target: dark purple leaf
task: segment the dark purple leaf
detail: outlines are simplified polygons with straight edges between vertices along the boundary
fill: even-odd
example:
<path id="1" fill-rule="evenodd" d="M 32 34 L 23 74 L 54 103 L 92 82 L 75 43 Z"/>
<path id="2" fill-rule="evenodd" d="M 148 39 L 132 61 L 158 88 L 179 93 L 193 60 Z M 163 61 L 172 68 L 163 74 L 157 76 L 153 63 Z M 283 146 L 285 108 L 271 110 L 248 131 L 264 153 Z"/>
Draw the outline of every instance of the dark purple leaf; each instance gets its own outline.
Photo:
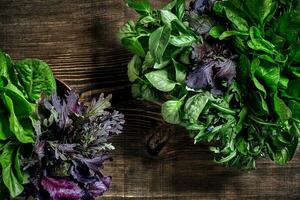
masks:
<path id="1" fill-rule="evenodd" d="M 196 11 L 200 14 L 200 13 L 204 13 L 205 10 L 208 4 L 208 0 L 193 0 L 195 1 L 191 1 L 190 6 L 191 10 Z"/>
<path id="2" fill-rule="evenodd" d="M 36 141 L 35 145 L 34 146 L 34 151 L 38 156 L 39 160 L 41 160 L 45 155 L 45 148 L 44 150 L 45 145 L 45 141 L 42 141 L 38 138 Z"/>
<path id="3" fill-rule="evenodd" d="M 103 155 L 95 157 L 91 159 L 87 158 L 82 158 L 84 157 L 79 158 L 77 157 L 78 161 L 79 160 L 86 165 L 89 169 L 93 171 L 97 174 L 100 174 L 100 169 L 103 168 L 103 162 L 107 160 L 112 160 L 112 159 L 109 155 L 105 154 L 103 154 Z"/>
<path id="4" fill-rule="evenodd" d="M 108 191 L 112 178 L 109 176 L 105 176 L 107 177 L 103 177 L 99 179 L 100 180 L 89 185 L 89 189 L 88 190 L 91 196 L 92 195 L 93 197 L 97 197 L 102 195 L 106 192 Z"/>
<path id="5" fill-rule="evenodd" d="M 67 106 L 69 110 L 73 113 L 77 115 L 82 115 L 84 108 L 83 104 L 79 102 L 79 97 L 74 91 L 70 91 L 66 97 Z"/>
<path id="6" fill-rule="evenodd" d="M 205 89 L 214 87 L 213 70 L 213 68 L 216 63 L 216 61 L 212 61 L 202 66 L 200 66 L 190 72 L 187 77 L 186 83 L 189 88 L 196 89 L 196 90 L 201 89 Z"/>
<path id="7" fill-rule="evenodd" d="M 93 176 L 93 177 L 88 175 L 85 173 L 84 173 L 77 169 L 77 165 L 72 165 L 70 169 L 70 173 L 72 177 L 76 180 L 81 183 L 88 184 L 90 184 L 96 182 L 98 180 L 97 177 Z"/>
<path id="8" fill-rule="evenodd" d="M 83 197 L 85 193 L 84 192 L 75 182 L 67 180 L 68 179 L 58 179 L 47 177 L 43 177 L 41 183 L 42 187 L 47 191 L 53 200 L 68 199 L 79 199 Z"/>
<path id="9" fill-rule="evenodd" d="M 231 84 L 233 80 L 236 76 L 236 63 L 233 61 L 229 59 L 226 59 L 228 60 L 218 62 L 218 63 L 215 67 L 216 72 L 215 77 L 217 79 L 225 80 L 228 81 L 228 84 Z"/>

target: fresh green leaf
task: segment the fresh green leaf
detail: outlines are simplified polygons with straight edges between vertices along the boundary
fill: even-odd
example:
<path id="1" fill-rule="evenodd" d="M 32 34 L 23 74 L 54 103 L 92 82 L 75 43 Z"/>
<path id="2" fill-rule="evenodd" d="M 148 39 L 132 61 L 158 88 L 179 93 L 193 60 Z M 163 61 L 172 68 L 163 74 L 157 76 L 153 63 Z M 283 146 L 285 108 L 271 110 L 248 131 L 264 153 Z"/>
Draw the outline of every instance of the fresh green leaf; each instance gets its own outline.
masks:
<path id="1" fill-rule="evenodd" d="M 133 8 L 136 11 L 141 14 L 149 14 L 151 11 L 151 5 L 149 1 L 150 0 L 125 0 L 125 1 L 129 7 Z"/>
<path id="2" fill-rule="evenodd" d="M 2 168 L 2 175 L 3 181 L 5 185 L 8 189 L 12 197 L 16 197 L 22 193 L 24 189 L 21 182 L 19 182 L 15 174 L 13 169 L 13 165 L 12 161 L 14 160 L 14 150 L 13 146 L 9 145 L 5 147 L 1 155 L 0 156 L 0 161 Z"/>
<path id="3" fill-rule="evenodd" d="M 156 71 L 150 72 L 144 75 L 146 76 L 146 77 L 153 86 L 157 89 L 164 92 L 169 92 L 173 90 L 177 83 L 169 79 L 168 74 L 169 73 L 165 70 L 158 70 Z"/>
<path id="4" fill-rule="evenodd" d="M 211 94 L 204 92 L 206 93 L 200 93 L 193 96 L 188 99 L 185 104 L 184 109 L 185 115 L 185 119 L 187 119 L 192 123 L 198 122 L 197 121 L 198 119 L 201 113 L 202 113 L 206 106 L 209 102 L 211 98 Z"/>
<path id="5" fill-rule="evenodd" d="M 176 81 L 180 83 L 184 83 L 184 82 L 186 78 L 186 69 L 182 64 L 178 62 L 173 59 L 173 63 L 175 68 L 175 71 Z"/>
<path id="6" fill-rule="evenodd" d="M 133 53 L 138 55 L 139 56 L 144 57 L 145 55 L 145 51 L 142 46 L 138 39 L 139 38 L 133 37 L 126 37 L 121 39 L 122 44 L 130 51 Z"/>
<path id="7" fill-rule="evenodd" d="M 162 10 L 160 11 L 161 15 L 161 18 L 164 24 L 168 26 L 171 26 L 171 22 L 175 20 L 178 20 L 177 16 L 171 12 L 167 10 Z"/>
<path id="8" fill-rule="evenodd" d="M 277 114 L 282 122 L 284 122 L 288 120 L 289 120 L 292 115 L 292 112 L 282 99 L 279 98 L 277 94 L 274 97 L 274 109 Z"/>
<path id="9" fill-rule="evenodd" d="M 218 39 L 225 30 L 223 26 L 217 25 L 219 26 L 216 26 L 212 27 L 209 33 L 209 35 L 217 39 Z"/>
<path id="10" fill-rule="evenodd" d="M 141 69 L 141 60 L 136 54 L 135 57 L 134 55 L 132 59 L 128 64 L 128 76 L 130 81 L 133 82 L 139 78 L 139 74 Z"/>
<path id="11" fill-rule="evenodd" d="M 162 104 L 161 111 L 163 118 L 166 122 L 173 124 L 180 124 L 181 120 L 180 115 L 181 112 L 180 111 L 183 104 L 184 103 L 180 100 L 169 100 Z"/>
<path id="12" fill-rule="evenodd" d="M 34 102 L 38 99 L 39 99 L 42 92 L 49 95 L 50 94 L 54 91 L 56 90 L 56 82 L 53 74 L 49 66 L 44 62 L 40 60 L 33 60 L 28 59 L 17 62 L 15 66 L 18 73 L 18 77 L 21 84 L 26 92 L 29 101 Z"/>
<path id="13" fill-rule="evenodd" d="M 300 79 L 295 79 L 297 80 L 291 80 L 288 85 L 287 94 L 291 96 L 292 97 L 296 98 L 300 98 Z"/>
<path id="14" fill-rule="evenodd" d="M 165 25 L 166 26 L 161 27 L 156 30 L 150 35 L 149 42 L 149 48 L 151 55 L 156 61 L 158 63 L 160 63 L 162 59 L 164 53 L 167 47 L 171 33 L 171 29 L 169 26 Z"/>
<path id="15" fill-rule="evenodd" d="M 196 40 L 193 36 L 187 35 L 181 35 L 177 36 L 171 35 L 169 41 L 169 43 L 175 46 L 179 47 L 183 47 L 190 46 L 194 43 L 196 42 Z"/>
<path id="16" fill-rule="evenodd" d="M 33 138 L 34 134 L 32 125 L 28 130 L 28 125 L 27 127 L 23 127 L 16 115 L 15 116 L 14 105 L 12 99 L 4 93 L 3 92 L 0 96 L 3 101 L 3 103 L 10 114 L 9 115 L 9 124 L 11 132 L 12 132 L 21 143 L 32 143 L 34 142 Z"/>

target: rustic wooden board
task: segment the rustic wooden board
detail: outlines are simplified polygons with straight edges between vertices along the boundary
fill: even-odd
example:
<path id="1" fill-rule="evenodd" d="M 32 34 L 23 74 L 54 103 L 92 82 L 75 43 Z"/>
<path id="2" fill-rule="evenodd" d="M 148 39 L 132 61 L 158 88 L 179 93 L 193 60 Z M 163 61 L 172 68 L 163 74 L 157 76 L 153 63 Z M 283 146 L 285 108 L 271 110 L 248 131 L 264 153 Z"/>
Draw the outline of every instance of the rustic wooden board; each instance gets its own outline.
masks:
<path id="1" fill-rule="evenodd" d="M 300 199 L 300 152 L 287 166 L 277 166 L 268 160 L 261 160 L 258 164 L 258 170 L 249 173 L 219 166 L 213 163 L 206 144 L 193 145 L 183 128 L 167 125 L 162 122 L 158 107 L 148 103 L 139 102 L 132 99 L 130 95 L 126 72 L 126 64 L 132 55 L 120 46 L 116 36 L 117 29 L 127 20 L 135 15 L 120 0 L 0 0 L 0 47 L 11 55 L 16 60 L 29 57 L 43 59 L 50 64 L 56 76 L 63 80 L 81 94 L 84 100 L 103 92 L 114 94 L 114 106 L 126 114 L 127 123 L 125 133 L 114 139 L 117 149 L 114 155 L 114 162 L 107 164 L 104 173 L 113 175 L 113 183 L 110 192 L 101 199 L 114 200 L 124 199 L 133 200 L 160 200 L 233 199 Z"/>

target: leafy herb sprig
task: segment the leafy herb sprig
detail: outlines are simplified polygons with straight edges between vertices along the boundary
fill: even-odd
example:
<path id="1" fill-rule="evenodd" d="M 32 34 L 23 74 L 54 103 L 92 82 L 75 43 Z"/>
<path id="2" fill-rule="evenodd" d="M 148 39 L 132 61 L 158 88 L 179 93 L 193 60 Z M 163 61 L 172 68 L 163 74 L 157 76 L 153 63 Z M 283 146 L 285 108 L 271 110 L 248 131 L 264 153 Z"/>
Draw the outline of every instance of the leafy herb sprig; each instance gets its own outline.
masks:
<path id="1" fill-rule="evenodd" d="M 136 23 L 130 21 L 121 28 L 119 36 L 123 45 L 135 54 L 133 58 L 128 65 L 128 77 L 132 83 L 132 95 L 140 100 L 157 101 L 162 102 L 162 115 L 166 122 L 185 126 L 191 133 L 196 142 L 205 141 L 217 141 L 216 146 L 210 148 L 215 154 L 216 162 L 249 170 L 255 168 L 257 158 L 269 155 L 277 164 L 283 164 L 292 158 L 298 145 L 299 129 L 299 121 L 297 117 L 297 81 L 293 80 L 287 83 L 292 74 L 296 80 L 298 54 L 296 46 L 299 42 L 299 32 L 293 33 L 287 41 L 293 38 L 297 40 L 290 43 L 292 47 L 282 44 L 285 48 L 282 52 L 278 50 L 262 37 L 265 33 L 273 36 L 273 32 L 268 31 L 273 24 L 266 24 L 267 21 L 281 21 L 276 19 L 272 20 L 272 16 L 289 15 L 285 22 L 297 18 L 298 9 L 293 10 L 291 3 L 280 1 L 224 1 L 202 0 L 192 1 L 190 8 L 185 10 L 185 0 L 173 0 L 163 8 L 157 10 L 152 8 L 148 0 L 125 0 L 128 6 L 137 11 L 140 15 Z M 263 7 L 258 11 L 240 10 L 245 2 L 253 7 L 257 4 L 271 10 L 264 14 Z M 265 63 L 273 61 L 280 65 L 284 62 L 292 63 L 291 66 L 273 68 Z M 293 95 L 287 92 L 283 93 L 277 90 L 279 86 L 293 91 Z M 233 36 L 235 45 L 234 49 L 225 39 Z M 257 27 L 250 28 L 248 22 L 256 22 Z M 282 72 L 286 68 L 293 67 L 293 71 Z M 255 12 L 255 17 L 251 19 L 242 17 L 254 16 L 250 12 Z M 290 99 L 290 103 L 285 103 L 283 96 Z M 274 75 L 280 73 L 285 75 L 280 77 Z M 289 8 L 289 14 L 282 14 Z M 288 57 L 297 62 L 289 61 Z M 284 56 L 290 50 L 289 56 Z M 222 17 L 224 14 L 228 19 Z M 252 61 L 253 57 L 258 57 Z"/>

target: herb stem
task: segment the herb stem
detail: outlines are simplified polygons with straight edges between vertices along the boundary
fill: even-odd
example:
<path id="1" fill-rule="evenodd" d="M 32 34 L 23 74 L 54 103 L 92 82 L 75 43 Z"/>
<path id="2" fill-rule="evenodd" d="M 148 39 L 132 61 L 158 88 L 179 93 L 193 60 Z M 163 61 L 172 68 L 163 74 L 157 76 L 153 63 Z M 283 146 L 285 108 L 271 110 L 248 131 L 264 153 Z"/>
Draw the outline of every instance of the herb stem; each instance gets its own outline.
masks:
<path id="1" fill-rule="evenodd" d="M 224 113 L 231 114 L 235 115 L 236 113 L 236 111 L 225 108 L 214 103 L 211 103 L 211 106 Z"/>

